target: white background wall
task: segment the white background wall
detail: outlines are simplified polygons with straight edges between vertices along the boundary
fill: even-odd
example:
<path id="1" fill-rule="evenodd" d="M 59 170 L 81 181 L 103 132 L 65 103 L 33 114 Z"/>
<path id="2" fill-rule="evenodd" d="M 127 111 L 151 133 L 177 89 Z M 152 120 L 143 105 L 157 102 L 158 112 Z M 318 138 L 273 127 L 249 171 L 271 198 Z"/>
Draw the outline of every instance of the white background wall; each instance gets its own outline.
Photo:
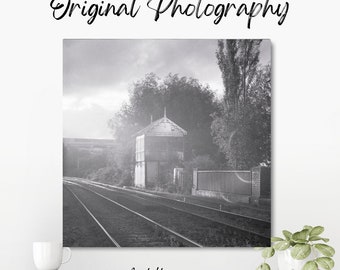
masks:
<path id="1" fill-rule="evenodd" d="M 52 19 L 49 1 L 1 1 L 0 28 L 1 35 L 0 52 L 1 77 L 0 82 L 1 168 L 0 206 L 1 212 L 0 235 L 0 269 L 34 269 L 31 252 L 32 241 L 62 239 L 62 105 L 62 38 L 271 38 L 273 45 L 273 153 L 274 167 L 273 190 L 273 234 L 279 234 L 282 229 L 296 230 L 306 224 L 326 226 L 325 235 L 332 239 L 330 243 L 337 249 L 336 262 L 340 265 L 339 171 L 340 161 L 339 54 L 338 13 L 340 6 L 339 1 L 310 1 L 294 0 L 285 23 L 280 28 L 273 20 L 257 18 L 253 21 L 252 30 L 245 29 L 245 18 L 230 18 L 217 26 L 213 25 L 210 18 L 205 20 L 161 18 L 160 22 L 154 24 L 149 11 L 133 20 L 121 18 L 103 19 L 90 26 L 86 25 L 81 17 L 56 21 Z M 130 269 L 134 266 L 138 269 L 160 266 L 167 270 L 184 269 L 254 269 L 261 260 L 259 252 L 249 249 L 172 249 L 73 249 L 73 259 L 61 269 Z"/>

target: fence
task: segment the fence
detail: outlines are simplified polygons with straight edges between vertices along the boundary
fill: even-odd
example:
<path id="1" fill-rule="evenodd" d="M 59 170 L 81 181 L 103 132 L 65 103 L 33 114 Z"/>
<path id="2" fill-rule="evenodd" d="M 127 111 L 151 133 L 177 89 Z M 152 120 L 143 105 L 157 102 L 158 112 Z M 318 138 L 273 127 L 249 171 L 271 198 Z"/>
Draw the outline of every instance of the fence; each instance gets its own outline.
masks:
<path id="1" fill-rule="evenodd" d="M 239 171 L 211 170 L 199 170 L 195 169 L 193 173 L 193 183 L 192 194 L 197 195 L 213 197 L 226 197 L 232 200 L 240 201 L 248 203 L 250 199 L 258 199 L 262 197 L 270 198 L 270 168 L 255 167 L 250 170 Z"/>
<path id="2" fill-rule="evenodd" d="M 197 190 L 204 190 L 218 192 L 238 194 L 245 195 L 251 195 L 251 171 L 197 171 Z"/>

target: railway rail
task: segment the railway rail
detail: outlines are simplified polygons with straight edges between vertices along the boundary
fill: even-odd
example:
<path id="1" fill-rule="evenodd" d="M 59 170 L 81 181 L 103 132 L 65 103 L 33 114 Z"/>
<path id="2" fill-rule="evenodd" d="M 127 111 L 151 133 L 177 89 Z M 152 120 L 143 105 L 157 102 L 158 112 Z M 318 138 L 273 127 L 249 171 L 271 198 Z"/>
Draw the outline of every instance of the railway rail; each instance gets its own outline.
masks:
<path id="1" fill-rule="evenodd" d="M 271 230 L 271 223 L 266 220 L 261 219 L 217 209 L 188 202 L 176 200 L 145 192 L 126 189 L 104 184 L 97 183 L 92 181 L 80 181 L 84 184 L 90 185 L 101 188 L 109 190 L 114 191 L 124 192 L 128 194 L 138 194 L 140 197 L 140 199 L 146 199 L 154 201 L 156 203 L 172 208 L 179 211 L 188 212 L 194 215 L 197 215 L 235 228 L 236 229 L 242 229 L 246 233 L 250 233 L 261 237 L 265 237 L 270 238 Z"/>
<path id="2" fill-rule="evenodd" d="M 218 222 L 231 227 L 238 230 L 242 230 L 246 233 L 257 235 L 261 237 L 265 237 L 270 238 L 270 231 L 271 227 L 269 222 L 262 220 L 250 217 L 232 213 L 194 204 L 162 197 L 160 196 L 150 196 L 146 193 L 142 193 L 138 192 L 137 198 L 138 197 L 143 200 L 150 200 L 158 204 L 180 211 L 208 219 L 212 221 Z M 115 192 L 115 190 L 120 192 L 124 192 L 132 196 L 137 196 L 132 193 L 128 190 L 112 188 L 106 188 L 93 183 L 90 185 L 105 189 Z"/>
<path id="3" fill-rule="evenodd" d="M 98 220 L 94 215 L 86 206 L 83 201 L 79 199 L 79 198 L 72 190 L 68 189 L 75 198 L 81 205 L 90 216 L 96 223 L 105 234 L 115 247 L 120 247 L 120 246 L 116 240 L 110 235 L 104 227 Z"/>
<path id="4" fill-rule="evenodd" d="M 269 245 L 268 225 L 260 224 L 262 220 L 250 220 L 249 217 L 243 217 L 236 215 L 239 219 L 235 221 L 235 216 L 223 212 L 213 211 L 204 207 L 200 207 L 182 202 L 161 197 L 153 194 L 149 195 L 119 188 L 109 187 L 86 181 L 68 179 L 64 182 L 70 184 L 74 184 L 105 199 L 122 207 L 126 207 L 135 213 L 151 220 L 157 223 L 158 228 L 165 227 L 170 230 L 167 234 L 174 234 L 176 231 L 182 237 L 189 239 L 200 246 L 260 246 Z M 266 227 L 265 231 L 258 231 L 246 229 L 246 227 L 252 228 L 257 226 L 261 228 Z M 177 237 L 176 241 L 181 245 L 190 246 L 188 243 Z M 269 233 L 270 231 L 270 223 L 269 225 Z"/>
<path id="5" fill-rule="evenodd" d="M 87 196 L 87 201 L 85 202 L 76 195 L 76 191 L 69 187 L 65 186 L 74 196 L 89 215 L 98 225 L 107 236 L 112 243 L 114 247 L 131 246 L 137 246 L 139 241 L 144 246 L 150 245 L 151 246 L 177 246 L 198 247 L 202 247 L 201 245 L 160 224 L 129 208 L 101 194 L 83 187 L 77 183 L 73 183 L 69 181 L 65 181 L 67 185 L 71 185 L 76 186 L 93 194 L 97 195 L 96 200 L 93 196 L 90 200 Z M 94 199 L 97 203 L 100 198 L 111 203 L 110 209 L 115 205 L 113 214 L 104 217 L 100 213 L 98 218 L 95 213 L 96 209 L 89 210 L 90 206 L 86 206 L 86 204 L 90 204 L 88 201 Z M 138 229 L 136 226 L 130 227 L 128 222 L 125 221 L 129 221 L 134 225 L 138 224 Z M 121 232 L 115 237 L 114 235 L 117 231 Z M 115 218 L 120 215 L 120 218 Z M 131 222 L 132 220 L 136 222 Z"/>
<path id="6" fill-rule="evenodd" d="M 110 189 L 114 189 L 142 194 L 148 196 L 158 198 L 166 199 L 170 201 L 173 201 L 195 206 L 231 215 L 236 217 L 238 216 L 242 218 L 247 218 L 252 220 L 256 220 L 265 224 L 270 225 L 270 221 L 268 219 L 264 218 L 255 217 L 251 215 L 243 214 L 238 213 L 224 209 L 225 205 L 222 205 L 217 203 L 213 203 L 209 202 L 208 205 L 215 205 L 213 206 L 204 205 L 208 202 L 204 201 L 205 204 L 201 204 L 197 202 L 203 202 L 198 198 L 192 198 L 188 199 L 184 196 L 180 196 L 183 198 L 181 199 L 169 198 L 168 196 L 164 195 L 155 194 L 151 192 L 146 192 L 139 189 L 132 189 L 128 188 L 128 189 L 106 184 L 93 181 L 86 180 L 75 178 L 76 180 L 86 184 L 90 184 L 96 186 L 100 186 L 105 187 Z M 263 209 L 249 206 L 241 205 L 234 205 L 230 208 L 242 208 L 254 211 L 258 213 L 266 213 L 270 215 L 270 209 Z"/>

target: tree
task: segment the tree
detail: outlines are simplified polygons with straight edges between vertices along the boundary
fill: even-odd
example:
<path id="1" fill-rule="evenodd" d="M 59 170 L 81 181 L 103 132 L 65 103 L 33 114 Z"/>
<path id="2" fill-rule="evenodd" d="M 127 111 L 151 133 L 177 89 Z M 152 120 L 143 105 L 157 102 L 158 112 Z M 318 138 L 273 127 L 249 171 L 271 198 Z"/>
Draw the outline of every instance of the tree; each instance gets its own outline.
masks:
<path id="1" fill-rule="evenodd" d="M 224 100 L 230 111 L 231 109 L 235 118 L 239 112 L 240 105 L 246 106 L 247 96 L 254 81 L 258 70 L 259 56 L 259 48 L 262 40 L 218 40 L 218 48 L 216 54 L 218 65 L 222 73 L 222 77 L 225 89 Z"/>
<path id="2" fill-rule="evenodd" d="M 220 68 L 225 89 L 223 102 L 220 105 L 220 110 L 213 115 L 214 120 L 211 125 L 212 135 L 221 152 L 224 153 L 229 168 L 236 169 L 248 169 L 261 163 L 270 164 L 271 118 L 270 106 L 271 98 L 270 66 L 264 68 L 259 65 L 259 52 L 260 40 L 229 40 L 223 41 L 219 40 L 216 54 L 219 67 Z"/>
<path id="3" fill-rule="evenodd" d="M 259 48 L 262 40 L 245 39 L 238 41 L 239 50 L 240 80 L 240 89 L 243 95 L 243 105 L 246 106 L 247 102 L 247 94 L 250 93 L 250 89 L 256 79 L 258 69 L 259 55 L 260 53 Z"/>
<path id="4" fill-rule="evenodd" d="M 208 86 L 201 85 L 198 80 L 177 75 L 170 74 L 162 80 L 154 74 L 147 74 L 143 79 L 136 82 L 130 91 L 129 102 L 121 107 L 121 108 L 108 123 L 113 132 L 114 137 L 117 144 L 115 158 L 115 164 L 122 170 L 128 170 L 133 171 L 134 161 L 134 139 L 133 135 L 138 131 L 150 124 L 151 115 L 155 121 L 163 116 L 165 106 L 167 110 L 167 117 L 189 132 L 186 139 L 186 160 L 189 160 L 199 155 L 208 155 L 216 161 L 219 157 L 218 152 L 218 148 L 214 143 L 211 136 L 210 131 L 211 124 L 213 119 L 211 115 L 217 110 L 217 102 L 213 92 Z"/>
<path id="5" fill-rule="evenodd" d="M 224 103 L 226 107 L 230 113 L 230 116 L 236 118 L 237 116 L 239 100 L 240 71 L 238 63 L 237 55 L 238 51 L 238 44 L 236 40 L 228 40 L 224 41 L 219 39 L 218 44 L 218 49 L 216 53 L 217 58 L 219 67 L 222 73 L 222 78 L 225 89 L 224 96 Z"/>
<path id="6" fill-rule="evenodd" d="M 211 115 L 217 110 L 217 102 L 213 91 L 207 86 L 201 85 L 198 80 L 192 78 L 182 77 L 170 74 L 165 78 L 162 91 L 164 95 L 164 105 L 167 109 L 167 114 L 170 119 L 189 132 L 186 139 L 187 157 L 188 161 L 198 155 L 209 155 L 216 161 L 217 157 L 218 147 L 213 142 L 210 129 L 212 121 L 213 120 Z"/>

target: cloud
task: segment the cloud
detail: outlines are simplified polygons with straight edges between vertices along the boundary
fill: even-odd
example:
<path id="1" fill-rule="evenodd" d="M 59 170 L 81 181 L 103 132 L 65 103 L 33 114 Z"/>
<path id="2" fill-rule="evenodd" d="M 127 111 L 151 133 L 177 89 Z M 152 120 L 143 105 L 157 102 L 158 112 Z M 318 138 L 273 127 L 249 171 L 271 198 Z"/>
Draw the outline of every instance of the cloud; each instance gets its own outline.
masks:
<path id="1" fill-rule="evenodd" d="M 127 83 L 131 83 L 141 78 L 147 73 L 153 72 L 161 77 L 166 75 L 171 72 L 186 76 L 201 77 L 208 80 L 207 76 L 216 77 L 218 71 L 215 59 L 216 40 L 64 40 L 64 67 L 63 71 L 64 79 L 64 95 L 74 95 L 78 96 L 91 95 L 95 95 L 98 89 L 111 87 L 112 91 L 127 91 L 127 89 L 116 89 L 117 85 L 123 82 Z"/>
<path id="2" fill-rule="evenodd" d="M 101 138 L 103 139 L 108 138 L 112 138 L 108 124 L 108 120 L 113 116 L 113 112 L 106 109 L 97 105 L 93 105 L 85 109 L 80 110 L 76 109 L 68 109 L 63 111 L 63 137 L 68 138 Z"/>
<path id="3" fill-rule="evenodd" d="M 217 46 L 217 40 L 97 40 L 93 39 L 83 40 L 71 40 L 65 39 L 63 49 L 63 74 L 64 100 L 63 105 L 65 123 L 64 128 L 64 133 L 73 136 L 91 137 L 95 135 L 93 131 L 86 131 L 85 126 L 90 127 L 88 123 L 79 127 L 77 117 L 81 122 L 85 119 L 96 121 L 105 121 L 104 116 L 110 118 L 119 109 L 123 102 L 128 100 L 128 91 L 133 83 L 143 78 L 145 74 L 153 72 L 162 79 L 170 73 L 197 78 L 203 85 L 207 84 L 221 96 L 223 92 L 223 87 L 220 70 L 217 65 L 215 53 Z M 264 64 L 270 60 L 270 41 L 264 41 L 261 47 L 261 60 Z M 96 127 L 103 132 L 101 137 L 109 136 L 102 127 Z"/>

